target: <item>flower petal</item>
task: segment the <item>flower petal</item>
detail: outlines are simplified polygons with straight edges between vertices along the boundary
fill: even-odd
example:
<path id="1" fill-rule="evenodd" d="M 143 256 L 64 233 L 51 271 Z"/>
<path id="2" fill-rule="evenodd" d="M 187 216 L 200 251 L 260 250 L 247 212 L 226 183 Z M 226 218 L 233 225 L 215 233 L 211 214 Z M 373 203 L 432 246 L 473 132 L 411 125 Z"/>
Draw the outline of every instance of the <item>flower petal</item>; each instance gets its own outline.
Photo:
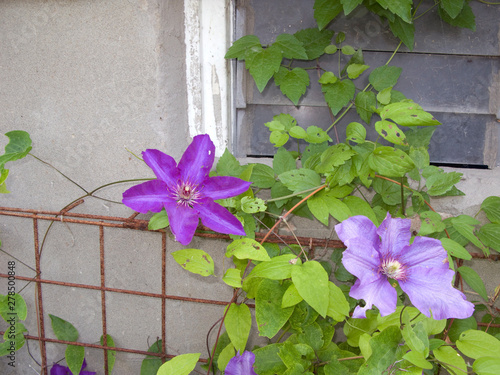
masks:
<path id="1" fill-rule="evenodd" d="M 381 254 L 389 254 L 396 258 L 398 258 L 404 247 L 409 245 L 411 237 L 410 226 L 411 228 L 411 220 L 409 219 L 392 218 L 388 212 L 386 217 L 378 228 L 377 232 L 381 239 L 382 245 L 380 249 Z"/>
<path id="2" fill-rule="evenodd" d="M 54 363 L 51 368 L 50 373 L 50 375 L 69 375 L 70 373 L 69 368 L 58 364 L 56 363 Z"/>
<path id="3" fill-rule="evenodd" d="M 178 204 L 175 202 L 168 202 L 165 206 L 169 220 L 171 230 L 175 237 L 175 239 L 183 245 L 186 245 L 190 243 L 193 237 L 199 222 L 198 217 L 198 212 L 194 209 L 182 204 Z"/>
<path id="4" fill-rule="evenodd" d="M 214 231 L 225 234 L 242 235 L 246 234 L 240 221 L 225 208 L 215 202 L 211 199 L 207 197 L 202 199 L 192 207 L 199 212 L 199 216 L 203 224 Z"/>
<path id="5" fill-rule="evenodd" d="M 204 185 L 203 194 L 215 200 L 220 199 L 236 196 L 246 191 L 252 183 L 243 180 L 239 178 L 226 176 L 217 176 L 206 179 Z"/>
<path id="6" fill-rule="evenodd" d="M 381 262 L 379 252 L 373 247 L 373 243 L 363 238 L 353 238 L 348 241 L 348 247 L 343 254 L 342 263 L 346 269 L 364 283 L 372 282 L 380 277 L 379 268 Z"/>
<path id="7" fill-rule="evenodd" d="M 430 267 L 441 268 L 446 271 L 449 267 L 447 251 L 442 246 L 441 241 L 431 238 L 417 236 L 412 244 L 402 251 L 399 261 L 409 268 L 418 266 L 419 267 L 429 268 Z"/>
<path id="8" fill-rule="evenodd" d="M 350 239 L 362 237 L 373 244 L 371 245 L 377 249 L 378 249 L 380 245 L 380 241 L 379 237 L 377 233 L 377 227 L 365 216 L 360 215 L 356 216 L 353 216 L 336 225 L 335 229 L 340 240 L 347 246 Z"/>
<path id="9" fill-rule="evenodd" d="M 241 356 L 239 353 L 230 360 L 225 369 L 224 372 L 225 375 L 257 375 L 253 369 L 253 365 L 255 361 L 255 354 L 249 351 L 245 351 Z"/>
<path id="10" fill-rule="evenodd" d="M 432 268 L 412 267 L 408 280 L 399 282 L 401 288 L 409 297 L 413 305 L 429 318 L 432 311 L 433 319 L 438 320 L 452 318 L 464 319 L 471 316 L 474 311 L 474 305 L 466 300 L 465 296 L 451 284 L 454 273 L 451 269 L 444 270 Z"/>
<path id="11" fill-rule="evenodd" d="M 133 186 L 124 192 L 122 202 L 127 206 L 140 213 L 147 213 L 148 211 L 155 212 L 160 212 L 166 202 L 172 201 L 172 199 L 169 195 L 166 184 L 160 180 L 151 180 L 138 185 Z"/>
<path id="12" fill-rule="evenodd" d="M 358 279 L 351 289 L 349 295 L 356 299 L 362 299 L 366 302 L 364 307 L 357 306 L 353 314 L 353 318 L 366 318 L 366 310 L 370 310 L 374 304 L 379 310 L 382 317 L 393 313 L 396 309 L 397 297 L 397 293 L 394 287 L 391 286 L 389 282 L 385 277 L 382 276 L 377 279 L 369 283 L 364 283 Z"/>
<path id="13" fill-rule="evenodd" d="M 188 182 L 188 181 L 195 184 L 200 184 L 207 178 L 214 161 L 215 153 L 215 147 L 208 134 L 195 136 L 192 143 L 187 148 L 178 164 L 178 167 L 180 171 L 182 180 Z"/>
<path id="14" fill-rule="evenodd" d="M 158 150 L 154 149 L 148 149 L 142 153 L 143 158 L 146 163 L 153 171 L 157 177 L 159 179 L 165 182 L 169 186 L 175 186 L 180 178 L 180 173 L 177 167 L 175 160 L 170 156 Z"/>

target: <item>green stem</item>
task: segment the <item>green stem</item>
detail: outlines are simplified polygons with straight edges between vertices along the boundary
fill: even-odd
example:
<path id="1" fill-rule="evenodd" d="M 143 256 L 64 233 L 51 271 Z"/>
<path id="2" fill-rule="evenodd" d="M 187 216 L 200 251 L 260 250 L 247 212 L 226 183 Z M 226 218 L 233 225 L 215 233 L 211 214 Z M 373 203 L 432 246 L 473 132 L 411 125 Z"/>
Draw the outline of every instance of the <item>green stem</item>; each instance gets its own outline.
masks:
<path id="1" fill-rule="evenodd" d="M 279 201 L 285 199 L 291 198 L 307 193 L 314 191 L 319 188 L 325 185 L 320 185 L 322 186 L 317 186 L 313 188 L 308 189 L 298 192 L 288 195 L 276 198 L 273 198 L 265 201 L 267 202 L 265 203 Z"/>

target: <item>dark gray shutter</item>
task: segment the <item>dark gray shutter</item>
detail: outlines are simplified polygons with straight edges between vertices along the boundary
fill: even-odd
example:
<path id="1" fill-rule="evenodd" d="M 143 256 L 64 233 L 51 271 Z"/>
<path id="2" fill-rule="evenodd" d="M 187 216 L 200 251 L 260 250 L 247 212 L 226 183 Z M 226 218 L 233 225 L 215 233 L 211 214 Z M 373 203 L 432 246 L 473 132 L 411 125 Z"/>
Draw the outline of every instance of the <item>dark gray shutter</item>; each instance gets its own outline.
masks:
<path id="1" fill-rule="evenodd" d="M 435 10 L 429 12 L 416 21 L 415 46 L 412 52 L 403 46 L 390 64 L 401 67 L 403 71 L 398 83 L 394 88 L 421 105 L 435 116 L 443 125 L 438 126 L 430 146 L 431 162 L 461 166 L 493 167 L 498 164 L 500 114 L 500 6 L 490 6 L 477 2 L 469 2 L 476 16 L 476 31 L 450 26 L 440 19 Z M 282 113 L 289 113 L 304 127 L 315 125 L 326 129 L 333 122 L 317 82 L 319 74 L 314 70 L 310 70 L 311 85 L 297 107 L 284 97 L 271 79 L 262 94 L 258 91 L 253 81 L 244 68 L 244 62 L 236 64 L 236 122 L 234 131 L 236 142 L 235 153 L 239 156 L 269 156 L 273 154 L 273 146 L 268 142 L 269 132 L 264 123 L 271 121 L 273 116 Z M 236 38 L 249 34 L 257 35 L 263 45 L 273 42 L 280 33 L 292 34 L 301 29 L 316 26 L 313 16 L 313 0 L 248 0 L 236 2 Z M 385 64 L 399 42 L 383 22 L 364 8 L 360 7 L 347 17 L 341 16 L 328 27 L 336 32 L 343 31 L 346 35 L 345 44 L 362 48 L 366 64 L 373 67 L 355 81 L 356 87 L 362 88 L 366 85 L 369 72 L 375 67 Z M 341 141 L 345 135 L 345 128 L 350 121 L 360 121 L 354 109 L 336 127 Z M 320 64 L 325 69 L 337 71 L 337 55 L 321 57 Z M 299 66 L 313 66 L 315 62 L 302 62 Z M 430 7 L 430 2 L 424 1 L 422 9 Z M 296 149 L 296 145 L 289 144 L 290 149 Z M 335 139 L 335 132 L 331 131 L 330 136 Z M 372 128 L 372 140 L 376 133 Z"/>

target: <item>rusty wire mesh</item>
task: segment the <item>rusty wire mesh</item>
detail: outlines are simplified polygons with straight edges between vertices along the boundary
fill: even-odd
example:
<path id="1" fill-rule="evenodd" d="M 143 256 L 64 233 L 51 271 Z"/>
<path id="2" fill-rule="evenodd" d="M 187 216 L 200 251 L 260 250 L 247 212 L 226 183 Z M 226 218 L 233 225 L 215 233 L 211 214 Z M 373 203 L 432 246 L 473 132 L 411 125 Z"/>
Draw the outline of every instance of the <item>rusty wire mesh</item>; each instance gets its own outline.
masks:
<path id="1" fill-rule="evenodd" d="M 35 276 L 16 275 L 16 279 L 35 283 L 38 333 L 37 335 L 25 335 L 26 339 L 39 342 L 41 365 L 41 374 L 48 375 L 46 343 L 69 344 L 102 350 L 104 358 L 104 373 L 108 375 L 108 351 L 132 353 L 147 356 L 159 356 L 163 361 L 174 356 L 166 353 L 166 300 L 177 300 L 201 304 L 226 305 L 228 301 L 205 299 L 171 295 L 166 294 L 166 250 L 167 234 L 164 230 L 158 231 L 162 238 L 161 247 L 162 293 L 155 293 L 110 287 L 106 285 L 106 275 L 105 258 L 106 250 L 104 230 L 105 227 L 147 231 L 148 221 L 137 219 L 135 214 L 128 218 L 83 214 L 69 212 L 72 208 L 84 202 L 82 200 L 67 208 L 63 211 L 43 211 L 27 209 L 0 207 L 0 216 L 11 216 L 32 220 L 33 228 L 35 271 Z M 82 225 L 90 225 L 99 227 L 100 285 L 91 285 L 53 280 L 43 278 L 43 272 L 40 260 L 41 251 L 39 221 L 58 221 Z M 63 341 L 46 337 L 46 325 L 44 313 L 43 284 L 56 285 L 71 288 L 80 288 L 100 291 L 101 297 L 102 330 L 103 340 L 102 344 Z M 106 339 L 108 331 L 107 325 L 106 292 L 110 292 L 148 297 L 161 300 L 161 320 L 162 324 L 161 333 L 162 347 L 161 353 L 155 353 L 123 347 L 109 346 Z M 340 248 L 344 247 L 341 241 L 335 240 L 301 237 L 276 235 L 270 237 L 265 241 L 279 243 L 298 243 L 312 250 L 316 248 Z M 229 236 L 207 232 L 197 232 L 195 236 L 218 239 L 228 239 Z M 264 238 L 264 233 L 256 233 L 256 240 Z M 492 260 L 499 261 L 499 254 L 488 257 Z M 485 258 L 480 254 L 471 254 L 475 258 Z M 8 274 L 0 273 L 0 278 L 8 278 Z M 199 362 L 208 362 L 205 358 Z"/>
<path id="2" fill-rule="evenodd" d="M 162 238 L 161 249 L 162 289 L 161 293 L 157 293 L 109 287 L 106 283 L 106 273 L 105 258 L 106 250 L 104 230 L 105 227 L 144 231 L 148 230 L 148 221 L 137 219 L 135 214 L 127 218 L 75 213 L 69 211 L 84 201 L 81 200 L 62 211 L 42 211 L 38 210 L 0 207 L 0 216 L 9 216 L 22 218 L 32 221 L 34 250 L 35 276 L 21 275 L 16 275 L 16 279 L 35 283 L 38 335 L 25 335 L 26 339 L 39 342 L 41 365 L 41 374 L 48 374 L 46 343 L 52 343 L 65 345 L 69 344 L 102 350 L 104 358 L 104 373 L 108 375 L 108 351 L 132 353 L 140 355 L 160 357 L 163 361 L 174 356 L 166 353 L 166 300 L 177 300 L 200 304 L 226 305 L 228 301 L 205 299 L 171 295 L 166 294 L 166 253 L 167 233 L 163 231 L 158 231 Z M 43 277 L 43 271 L 41 263 L 41 235 L 39 227 L 39 221 L 62 222 L 83 225 L 90 225 L 99 227 L 100 285 L 91 285 L 47 279 Z M 71 342 L 46 337 L 46 321 L 44 313 L 43 285 L 56 285 L 69 288 L 80 288 L 100 291 L 101 297 L 102 331 L 103 341 L 102 345 L 93 343 Z M 155 353 L 122 347 L 109 346 L 106 339 L 108 331 L 107 324 L 106 292 L 110 292 L 148 297 L 161 300 L 161 337 L 162 347 L 161 353 Z M 272 236 L 265 241 L 279 243 L 294 243 L 298 242 L 312 250 L 317 247 L 344 247 L 340 241 L 301 237 L 287 236 Z M 229 239 L 229 236 L 203 231 L 198 231 L 195 236 L 217 239 Z M 257 233 L 255 238 L 258 240 L 263 238 L 265 234 Z M 8 278 L 8 274 L 0 273 L 0 278 Z M 202 358 L 200 362 L 208 361 Z"/>

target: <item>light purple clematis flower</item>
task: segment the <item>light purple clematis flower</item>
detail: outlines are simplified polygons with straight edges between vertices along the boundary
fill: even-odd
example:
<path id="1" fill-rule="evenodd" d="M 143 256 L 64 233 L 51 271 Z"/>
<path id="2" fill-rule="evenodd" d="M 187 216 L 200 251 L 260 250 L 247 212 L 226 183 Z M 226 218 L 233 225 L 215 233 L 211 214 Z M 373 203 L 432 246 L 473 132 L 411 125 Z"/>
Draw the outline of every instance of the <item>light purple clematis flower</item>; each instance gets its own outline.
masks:
<path id="1" fill-rule="evenodd" d="M 449 269 L 448 256 L 446 251 L 439 240 L 426 237 L 416 237 L 411 245 L 410 219 L 392 219 L 388 213 L 378 229 L 366 216 L 354 216 L 335 226 L 338 235 L 347 247 L 343 256 L 342 263 L 349 272 L 358 278 L 349 293 L 351 297 L 364 300 L 366 304 L 364 307 L 357 306 L 353 314 L 353 318 L 366 318 L 366 313 L 374 304 L 383 316 L 393 313 L 396 309 L 397 293 L 390 280 L 397 280 L 401 288 L 409 297 L 413 305 L 429 318 L 431 312 L 434 319 L 438 320 L 450 318 L 467 318 L 474 313 L 474 305 L 466 300 L 465 295 L 451 285 L 454 271 Z"/>
<path id="2" fill-rule="evenodd" d="M 224 176 L 208 177 L 214 161 L 215 146 L 207 134 L 194 137 L 193 142 L 189 145 L 178 163 L 170 156 L 158 150 L 148 149 L 142 153 L 145 162 L 153 171 L 158 178 L 132 187 L 124 192 L 122 202 L 127 206 L 140 213 L 160 212 L 164 206 L 169 218 L 170 228 L 177 241 L 184 245 L 190 244 L 200 218 L 203 225 L 217 232 L 238 235 L 245 235 L 241 222 L 225 208 L 214 202 L 214 200 L 232 197 L 247 191 L 251 183 L 234 177 Z"/>
<path id="3" fill-rule="evenodd" d="M 254 370 L 253 367 L 255 360 L 255 354 L 249 351 L 245 351 L 240 355 L 238 350 L 237 355 L 232 358 L 227 365 L 224 372 L 225 375 L 257 375 Z"/>
<path id="4" fill-rule="evenodd" d="M 54 363 L 50 371 L 50 375 L 73 375 L 73 374 L 68 367 L 60 365 L 56 363 Z M 78 375 L 96 375 L 96 372 L 88 371 L 83 371 L 86 367 L 86 363 L 85 359 L 84 359 L 81 370 Z"/>

